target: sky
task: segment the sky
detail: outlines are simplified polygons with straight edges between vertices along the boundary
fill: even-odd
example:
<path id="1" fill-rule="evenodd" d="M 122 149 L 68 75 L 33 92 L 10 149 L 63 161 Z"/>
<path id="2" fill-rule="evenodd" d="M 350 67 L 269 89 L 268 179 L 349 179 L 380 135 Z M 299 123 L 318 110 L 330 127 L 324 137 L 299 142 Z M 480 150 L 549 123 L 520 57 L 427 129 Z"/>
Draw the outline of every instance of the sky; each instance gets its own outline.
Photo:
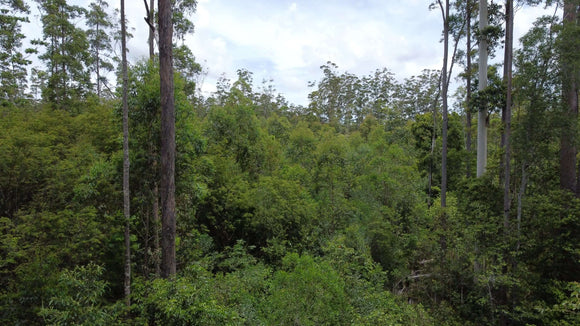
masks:
<path id="1" fill-rule="evenodd" d="M 397 75 L 418 74 L 423 69 L 441 66 L 438 54 L 438 41 L 440 37 L 439 18 L 436 12 L 429 12 L 425 1 L 384 1 L 362 0 L 290 1 L 282 0 L 230 1 L 206 0 L 199 2 L 197 14 L 195 18 L 197 29 L 191 39 L 192 48 L 201 62 L 207 62 L 209 83 L 224 72 L 229 76 L 241 67 L 253 72 L 255 81 L 259 82 L 263 79 L 273 79 L 276 87 L 291 103 L 307 104 L 307 94 L 312 90 L 307 87 L 308 82 L 320 79 L 322 75 L 320 66 L 330 61 L 338 65 L 339 69 L 359 75 L 366 75 L 380 68 L 387 67 Z"/>
<path id="2" fill-rule="evenodd" d="M 429 10 L 430 0 L 198 0 L 197 11 L 191 18 L 195 25 L 195 33 L 186 38 L 185 44 L 189 46 L 206 73 L 202 86 L 203 95 L 208 96 L 214 91 L 217 80 L 222 76 L 235 81 L 238 68 L 252 71 L 256 88 L 264 80 L 273 80 L 274 87 L 292 104 L 308 105 L 309 82 L 322 79 L 320 66 L 330 61 L 338 65 L 339 70 L 359 75 L 367 75 L 378 69 L 388 68 L 400 80 L 419 74 L 425 69 L 441 69 L 443 50 L 441 39 L 442 22 L 440 10 Z M 143 0 L 125 0 L 128 23 L 135 37 L 128 42 L 129 58 L 132 62 L 148 56 L 147 39 L 148 28 L 144 20 L 145 12 Z M 516 10 L 514 32 L 517 40 L 527 31 L 537 16 L 554 12 L 540 8 L 520 8 Z M 78 4 L 86 7 L 90 0 L 74 0 Z M 112 7 L 119 8 L 119 1 L 110 1 Z"/>

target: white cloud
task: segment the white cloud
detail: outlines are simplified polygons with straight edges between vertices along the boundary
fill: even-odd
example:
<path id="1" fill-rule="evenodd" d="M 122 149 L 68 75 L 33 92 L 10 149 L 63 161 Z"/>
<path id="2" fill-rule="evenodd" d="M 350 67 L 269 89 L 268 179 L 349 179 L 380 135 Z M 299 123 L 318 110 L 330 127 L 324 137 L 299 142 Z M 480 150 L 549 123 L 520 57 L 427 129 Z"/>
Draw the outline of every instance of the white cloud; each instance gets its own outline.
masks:
<path id="1" fill-rule="evenodd" d="M 309 90 L 306 86 L 308 81 L 320 78 L 319 66 L 329 61 L 335 62 L 340 69 L 359 74 L 367 74 L 376 69 L 386 67 L 405 77 L 421 72 L 416 66 L 432 67 L 434 61 L 439 62 L 435 51 L 429 51 L 433 47 L 438 47 L 440 28 L 437 15 L 429 12 L 426 4 L 418 1 L 390 3 L 369 0 L 316 2 L 310 1 L 262 1 L 227 3 L 222 1 L 200 2 L 198 6 L 197 30 L 192 40 L 192 48 L 198 59 L 207 61 L 210 72 L 208 82 L 225 71 L 229 77 L 234 78 L 236 69 L 246 68 L 254 72 L 257 82 L 263 78 L 273 78 L 280 91 L 285 91 L 284 87 L 290 87 L 293 92 L 298 92 L 302 80 L 302 95 L 289 100 L 305 104 Z M 220 36 L 230 45 L 227 50 L 231 60 L 223 60 L 224 53 L 218 52 L 213 44 L 207 45 L 206 33 Z M 424 30 L 424 20 L 435 26 L 435 30 Z M 426 13 L 417 21 L 417 11 Z M 420 60 L 410 65 L 406 60 Z M 268 64 L 259 64 L 260 59 L 266 60 Z M 428 50 L 424 56 L 416 52 Z M 252 66 L 239 66 L 246 63 Z M 228 61 L 232 66 L 226 68 Z"/>

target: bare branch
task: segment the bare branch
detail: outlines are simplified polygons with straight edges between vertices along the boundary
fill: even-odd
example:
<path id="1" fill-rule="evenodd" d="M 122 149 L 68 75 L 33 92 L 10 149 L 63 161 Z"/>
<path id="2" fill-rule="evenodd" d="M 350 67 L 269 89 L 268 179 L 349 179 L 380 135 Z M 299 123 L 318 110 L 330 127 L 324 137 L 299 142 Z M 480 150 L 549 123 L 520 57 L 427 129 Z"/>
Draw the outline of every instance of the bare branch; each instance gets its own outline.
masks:
<path id="1" fill-rule="evenodd" d="M 154 26 L 150 19 L 151 15 L 150 9 L 148 5 L 147 0 L 143 0 L 145 5 L 146 13 L 146 17 L 144 17 L 145 22 L 147 23 L 152 31 L 155 31 L 155 27 Z"/>

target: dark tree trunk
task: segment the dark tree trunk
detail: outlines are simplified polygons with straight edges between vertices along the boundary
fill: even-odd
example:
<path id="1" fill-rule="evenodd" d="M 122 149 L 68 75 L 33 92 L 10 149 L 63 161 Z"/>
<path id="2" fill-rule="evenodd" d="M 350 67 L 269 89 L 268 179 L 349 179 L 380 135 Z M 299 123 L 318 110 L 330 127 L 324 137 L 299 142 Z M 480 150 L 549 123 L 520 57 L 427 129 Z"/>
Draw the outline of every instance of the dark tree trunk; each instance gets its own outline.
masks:
<path id="1" fill-rule="evenodd" d="M 504 235 L 506 243 L 510 243 L 511 232 L 510 231 L 510 208 L 511 204 L 510 195 L 510 142 L 511 120 L 512 90 L 512 68 L 513 46 L 513 0 L 506 0 L 505 14 L 506 20 L 505 46 L 504 59 L 504 81 L 506 85 L 506 100 L 505 107 L 502 108 L 502 115 L 503 129 L 501 141 L 501 146 L 504 151 L 504 156 L 500 166 L 500 175 L 503 171 L 503 178 L 504 194 Z M 511 295 L 509 286 L 505 285 L 500 289 L 500 298 L 506 306 L 506 309 L 511 310 L 513 303 L 513 296 Z M 505 264 L 502 268 L 503 274 L 508 274 L 508 266 L 515 264 L 515 260 L 507 246 L 504 253 Z M 500 325 L 507 325 L 509 317 L 503 313 L 500 318 Z"/>
<path id="2" fill-rule="evenodd" d="M 175 246 L 176 224 L 175 189 L 175 153 L 176 149 L 175 136 L 175 116 L 172 53 L 172 43 L 173 29 L 171 0 L 159 0 L 158 5 L 159 27 L 159 41 L 161 109 L 161 168 L 160 172 L 161 178 L 160 188 L 162 220 L 162 230 L 161 245 L 162 253 L 161 274 L 162 278 L 168 278 L 176 274 L 176 257 Z"/>
<path id="3" fill-rule="evenodd" d="M 154 264 L 155 274 L 157 276 L 161 275 L 160 262 L 160 251 L 161 253 L 160 247 L 159 228 L 160 224 L 159 211 L 159 186 L 157 181 L 155 181 L 153 191 L 153 203 L 152 207 L 153 213 L 153 234 L 154 240 L 153 260 Z"/>
<path id="4" fill-rule="evenodd" d="M 130 167 L 129 154 L 129 139 L 128 116 L 128 104 L 127 100 L 128 84 L 127 59 L 126 34 L 125 7 L 124 0 L 121 0 L 121 40 L 122 46 L 122 72 L 123 84 L 122 89 L 123 123 L 123 195 L 125 226 L 124 234 L 125 252 L 124 283 L 124 293 L 127 307 L 130 305 L 131 283 L 131 249 L 130 236 L 130 199 L 129 176 Z"/>
<path id="5" fill-rule="evenodd" d="M 487 164 L 487 109 L 483 108 L 479 108 L 478 116 L 477 151 L 477 178 L 481 177 L 485 172 Z M 480 37 L 478 46 L 479 50 L 479 79 L 478 90 L 484 90 L 487 86 L 487 67 L 488 63 L 487 42 L 484 37 Z M 488 25 L 488 19 L 487 0 L 479 0 L 479 30 L 485 30 Z"/>
<path id="6" fill-rule="evenodd" d="M 509 228 L 510 194 L 510 161 L 511 157 L 510 148 L 511 118 L 512 94 L 512 70 L 513 48 L 513 0 L 506 0 L 506 24 L 505 45 L 504 68 L 504 79 L 506 83 L 506 104 L 504 108 L 502 108 L 502 118 L 504 129 L 502 136 L 502 144 L 504 151 L 504 158 L 503 162 L 504 174 L 503 178 L 504 184 L 504 226 L 506 230 Z"/>
<path id="7" fill-rule="evenodd" d="M 159 210 L 159 181 L 154 179 L 151 191 L 151 216 L 146 216 L 147 223 L 145 224 L 150 227 L 146 230 L 146 234 L 153 233 L 153 249 L 150 248 L 151 244 L 147 241 L 145 245 L 146 249 L 151 252 L 151 256 L 156 276 L 160 276 L 160 252 L 159 229 L 160 225 Z M 154 61 L 155 53 L 155 25 L 154 21 L 155 13 L 155 0 L 149 0 L 149 4 L 146 0 L 144 0 L 144 4 L 147 16 L 144 19 L 148 26 L 148 37 L 149 59 Z M 157 159 L 159 153 L 159 149 L 151 143 L 148 150 L 149 152 L 149 157 L 153 158 L 151 164 L 153 170 L 155 175 L 158 175 L 157 171 L 159 167 Z M 152 219 L 151 223 L 148 222 Z"/>
<path id="8" fill-rule="evenodd" d="M 154 239 L 153 244 L 153 257 L 155 273 L 156 276 L 161 275 L 160 264 L 160 240 L 159 235 L 160 231 L 159 202 L 159 182 L 155 179 L 153 187 L 153 200 L 152 204 L 153 220 L 153 230 L 152 230 Z M 151 0 L 149 2 L 148 19 L 150 23 L 148 40 L 149 50 L 149 56 L 150 60 L 153 60 L 155 56 L 155 27 L 154 23 L 155 1 Z M 158 168 L 157 160 L 154 160 L 153 168 L 156 172 Z M 152 158 L 157 156 L 157 150 L 153 150 Z"/>
<path id="9" fill-rule="evenodd" d="M 564 26 L 562 41 L 564 49 L 562 55 L 562 84 L 563 100 L 565 107 L 564 120 L 565 126 L 562 131 L 560 147 L 560 180 L 561 188 L 567 190 L 574 192 L 578 197 L 576 171 L 576 155 L 577 151 L 575 141 L 577 130 L 578 108 L 578 82 L 577 78 L 578 68 L 571 58 L 578 49 L 574 49 L 572 45 L 577 41 L 573 39 L 574 33 L 570 32 L 573 28 L 577 28 L 578 10 L 578 0 L 568 0 L 564 2 L 563 20 Z"/>

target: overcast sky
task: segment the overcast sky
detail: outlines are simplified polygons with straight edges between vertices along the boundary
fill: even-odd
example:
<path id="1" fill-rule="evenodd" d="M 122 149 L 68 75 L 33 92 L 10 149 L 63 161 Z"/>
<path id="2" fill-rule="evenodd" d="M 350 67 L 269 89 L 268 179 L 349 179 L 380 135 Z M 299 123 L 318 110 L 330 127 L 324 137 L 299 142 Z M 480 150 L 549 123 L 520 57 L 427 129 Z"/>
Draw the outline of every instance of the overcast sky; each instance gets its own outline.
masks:
<path id="1" fill-rule="evenodd" d="M 294 104 L 307 104 L 308 81 L 317 80 L 322 76 L 320 66 L 328 61 L 336 63 L 340 69 L 361 75 L 370 73 L 378 68 L 387 67 L 398 75 L 416 74 L 425 68 L 435 68 L 439 66 L 438 41 L 440 35 L 439 18 L 436 12 L 429 12 L 425 1 L 344 0 L 296 1 L 279 0 L 235 1 L 206 0 L 199 3 L 196 20 L 197 30 L 191 39 L 192 48 L 202 63 L 206 61 L 209 69 L 208 83 L 224 71 L 229 75 L 239 68 L 246 68 L 255 73 L 255 80 L 259 82 L 264 78 L 272 78 L 278 90 Z"/>
<path id="2" fill-rule="evenodd" d="M 439 10 L 429 11 L 429 0 L 198 0 L 197 12 L 191 18 L 196 26 L 195 33 L 186 39 L 186 43 L 207 72 L 203 85 L 205 96 L 214 90 L 217 79 L 223 75 L 232 80 L 236 80 L 236 70 L 244 68 L 254 73 L 254 82 L 258 85 L 264 79 L 273 79 L 276 88 L 290 103 L 307 105 L 308 81 L 318 80 L 323 76 L 319 67 L 329 61 L 336 63 L 340 70 L 360 75 L 366 75 L 378 69 L 387 68 L 394 73 L 399 80 L 420 74 L 423 69 L 441 69 L 443 47 L 440 42 L 442 26 Z M 127 15 L 134 37 L 129 43 L 131 62 L 148 55 L 146 43 L 148 28 L 143 19 L 145 12 L 143 0 L 126 0 Z M 515 31 L 516 39 L 528 30 L 535 18 L 542 13 L 553 14 L 541 8 L 518 8 L 515 19 Z M 91 0 L 75 0 L 78 4 L 87 7 Z M 119 8 L 119 1 L 110 1 L 111 6 Z"/>

